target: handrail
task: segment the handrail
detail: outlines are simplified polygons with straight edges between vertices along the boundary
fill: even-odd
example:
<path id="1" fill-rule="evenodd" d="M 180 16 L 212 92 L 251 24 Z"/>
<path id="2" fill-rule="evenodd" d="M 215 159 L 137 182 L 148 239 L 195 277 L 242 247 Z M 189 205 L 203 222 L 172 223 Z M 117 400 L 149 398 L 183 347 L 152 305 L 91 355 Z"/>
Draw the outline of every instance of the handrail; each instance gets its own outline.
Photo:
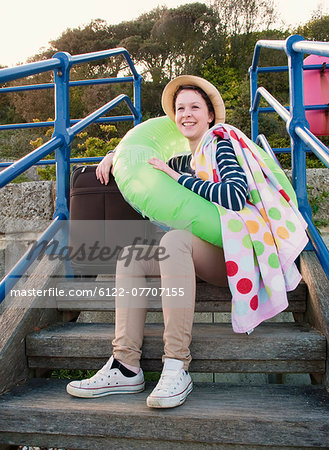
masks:
<path id="1" fill-rule="evenodd" d="M 320 262 L 329 279 L 329 251 L 312 220 L 312 211 L 307 198 L 306 169 L 306 145 L 329 169 L 329 152 L 327 147 L 309 130 L 309 126 L 305 116 L 305 109 L 325 109 L 328 105 L 316 105 L 304 106 L 303 83 L 303 69 L 311 70 L 315 67 L 303 66 L 303 57 L 304 53 L 323 55 L 329 56 L 329 43 L 305 41 L 303 37 L 294 34 L 284 41 L 267 41 L 261 40 L 256 43 L 252 62 L 250 69 L 251 105 L 250 111 L 251 117 L 251 129 L 252 139 L 266 146 L 266 142 L 259 138 L 258 121 L 260 112 L 270 112 L 274 111 L 285 121 L 287 130 L 291 141 L 292 171 L 292 183 L 296 193 L 299 208 L 308 225 L 308 235 Z M 263 47 L 283 51 L 287 54 L 288 60 L 290 103 L 289 108 L 282 106 L 264 87 L 258 87 L 258 81 L 257 76 L 259 72 L 269 72 L 271 68 L 258 68 L 258 63 L 260 52 Z M 272 108 L 259 108 L 261 98 L 265 99 Z M 279 67 L 279 71 L 283 71 L 283 67 Z"/>
<path id="2" fill-rule="evenodd" d="M 328 56 L 328 43 L 326 42 L 314 41 L 306 41 L 300 36 L 301 39 L 297 39 L 292 42 L 292 50 L 303 54 L 305 53 L 310 54 L 320 55 L 324 56 Z"/>
<path id="3" fill-rule="evenodd" d="M 295 131 L 298 136 L 303 140 L 303 142 L 311 147 L 314 154 L 329 168 L 329 152 L 327 147 L 315 136 L 310 131 L 310 130 L 303 126 L 296 126 Z"/>
<path id="4" fill-rule="evenodd" d="M 281 165 L 276 156 L 272 148 L 266 138 L 263 134 L 259 134 L 261 135 L 258 135 L 256 140 L 255 143 L 263 148 L 274 160 L 281 168 Z"/>
<path id="5" fill-rule="evenodd" d="M 70 158 L 70 164 L 78 163 L 82 163 L 99 162 L 103 159 L 103 155 L 98 157 L 82 157 Z M 48 159 L 46 160 L 42 160 L 38 161 L 33 165 L 36 166 L 48 165 L 52 165 L 56 164 L 56 159 Z M 3 167 L 8 167 L 12 165 L 15 161 L 10 161 L 12 162 L 0 162 L 0 168 Z"/>
<path id="6" fill-rule="evenodd" d="M 1 280 L 0 285 L 0 303 L 8 293 L 16 284 L 30 266 L 37 258 L 45 248 L 44 243 L 49 241 L 53 238 L 63 225 L 63 221 L 66 221 L 66 217 L 64 215 L 60 215 L 55 217 L 51 223 L 43 233 L 41 237 L 35 242 L 32 248 L 27 251 L 15 265 L 7 275 Z"/>
<path id="7" fill-rule="evenodd" d="M 16 79 L 25 78 L 25 77 L 57 69 L 61 67 L 61 61 L 57 58 L 53 58 L 51 59 L 45 60 L 18 66 L 12 68 L 8 68 L 0 69 L 0 83 L 11 81 Z"/>
<path id="8" fill-rule="evenodd" d="M 54 126 L 54 133 L 50 140 L 19 160 L 8 164 L 7 168 L 0 173 L 0 187 L 4 186 L 30 167 L 43 161 L 42 159 L 55 150 L 56 175 L 56 206 L 53 221 L 38 240 L 43 241 L 51 239 L 58 230 L 60 222 L 69 218 L 68 202 L 69 198 L 69 184 L 71 144 L 75 136 L 92 123 L 107 123 L 122 120 L 133 120 L 135 125 L 141 122 L 142 118 L 141 111 L 141 84 L 142 78 L 138 73 L 127 50 L 123 48 L 119 48 L 73 56 L 64 52 L 56 53 L 52 59 L 0 70 L 0 83 L 2 83 L 53 70 L 55 79 L 53 83 L 0 88 L 0 92 L 11 92 L 54 88 L 55 102 L 55 121 L 27 124 L 13 124 L 0 126 L 0 130 L 6 129 L 29 128 L 44 126 Z M 134 92 L 133 102 L 127 95 L 121 94 L 116 97 L 82 119 L 71 120 L 69 112 L 69 88 L 73 86 L 114 83 L 133 82 Z M 131 72 L 132 76 L 105 79 L 70 81 L 70 70 L 74 65 L 122 55 L 124 57 Z M 15 266 L 0 283 L 0 302 L 3 300 L 8 290 L 12 288 L 38 255 L 32 257 L 28 250 Z M 121 116 L 101 117 L 123 101 L 128 107 L 132 115 Z"/>
<path id="9" fill-rule="evenodd" d="M 35 163 L 54 151 L 54 150 L 64 143 L 64 139 L 60 136 L 54 137 L 46 143 L 41 146 L 21 159 L 16 161 L 10 165 L 7 169 L 3 170 L 0 174 L 0 188 L 2 188 L 19 175 L 35 164 Z"/>
<path id="10" fill-rule="evenodd" d="M 7 184 L 36 163 L 38 161 L 54 151 L 54 150 L 64 143 L 64 136 L 58 136 L 57 138 L 53 137 L 52 139 L 24 157 L 12 164 L 0 173 L 0 188 L 4 187 Z M 92 123 L 94 123 L 98 118 L 123 101 L 127 103 L 132 112 L 137 115 L 136 109 L 131 102 L 128 96 L 121 94 L 100 108 L 83 119 L 77 122 L 74 126 L 70 127 L 68 134 L 69 136 L 69 140 L 68 144 L 71 144 L 75 136 Z"/>
<path id="11" fill-rule="evenodd" d="M 20 129 L 39 128 L 49 127 L 53 127 L 56 121 L 48 121 L 46 122 L 42 122 L 24 123 L 20 124 L 0 125 L 0 130 Z M 135 121 L 135 115 L 126 115 L 124 116 L 119 116 L 103 117 L 98 119 L 93 123 L 114 123 L 124 121 Z M 70 125 L 76 124 L 83 119 L 74 119 L 70 121 Z"/>
<path id="12" fill-rule="evenodd" d="M 261 87 L 257 89 L 252 106 L 250 110 L 251 113 L 258 112 L 259 108 L 260 101 L 262 97 L 267 101 L 283 120 L 288 121 L 290 117 L 289 111 L 276 100 L 265 88 Z"/>
<path id="13" fill-rule="evenodd" d="M 104 78 L 87 80 L 82 80 L 70 81 L 69 84 L 71 87 L 91 85 L 101 84 L 124 83 L 129 82 L 133 82 L 135 78 L 127 76 L 129 77 Z M 14 86 L 4 87 L 0 88 L 0 92 L 8 93 L 13 92 L 19 92 L 33 90 L 37 90 L 50 89 L 55 87 L 55 83 L 44 83 L 40 84 L 28 85 Z"/>

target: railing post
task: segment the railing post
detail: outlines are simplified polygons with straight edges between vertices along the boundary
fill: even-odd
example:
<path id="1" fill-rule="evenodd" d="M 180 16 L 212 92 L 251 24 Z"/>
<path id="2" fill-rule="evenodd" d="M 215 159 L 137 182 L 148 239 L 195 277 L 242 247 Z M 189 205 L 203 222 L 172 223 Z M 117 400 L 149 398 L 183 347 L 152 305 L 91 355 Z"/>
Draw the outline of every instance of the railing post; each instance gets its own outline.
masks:
<path id="1" fill-rule="evenodd" d="M 134 119 L 134 126 L 139 125 L 137 124 L 141 123 L 142 118 L 141 109 L 141 86 L 142 78 L 139 74 L 138 78 L 134 77 L 134 105 L 138 113 L 138 117 Z"/>
<path id="2" fill-rule="evenodd" d="M 258 78 L 257 66 L 255 67 L 251 66 L 249 69 L 250 77 L 250 88 L 251 106 L 250 110 L 251 118 L 251 139 L 255 142 L 259 133 L 259 109 L 254 110 L 254 107 L 253 109 L 256 94 L 257 90 Z"/>
<path id="3" fill-rule="evenodd" d="M 286 124 L 287 130 L 290 136 L 291 144 L 292 176 L 292 183 L 296 193 L 298 204 L 300 209 L 305 211 L 312 218 L 312 212 L 307 197 L 306 162 L 306 155 L 305 144 L 295 132 L 296 126 L 304 126 L 310 128 L 305 117 L 303 83 L 303 53 L 297 52 L 293 49 L 293 43 L 304 40 L 302 36 L 296 35 L 286 38 L 286 52 L 288 57 L 289 79 L 290 101 L 290 118 Z"/>
<path id="4" fill-rule="evenodd" d="M 61 136 L 64 138 L 63 145 L 55 151 L 56 165 L 56 183 L 57 191 L 55 212 L 54 217 L 63 214 L 68 220 L 69 216 L 69 189 L 70 165 L 71 141 L 68 130 L 70 126 L 69 99 L 69 93 L 70 61 L 71 57 L 68 53 L 60 52 L 53 56 L 61 61 L 61 67 L 54 71 L 55 79 L 55 115 L 54 132 L 53 136 Z"/>

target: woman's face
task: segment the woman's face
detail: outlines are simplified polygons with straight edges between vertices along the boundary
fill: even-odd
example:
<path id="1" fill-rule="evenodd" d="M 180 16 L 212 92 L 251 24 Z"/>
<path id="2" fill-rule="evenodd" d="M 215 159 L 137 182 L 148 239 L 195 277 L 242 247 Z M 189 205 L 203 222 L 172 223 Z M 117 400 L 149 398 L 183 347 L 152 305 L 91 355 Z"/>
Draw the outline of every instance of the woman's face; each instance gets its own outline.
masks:
<path id="1" fill-rule="evenodd" d="M 201 95 L 201 94 L 193 90 L 185 89 L 177 94 L 175 109 L 176 107 L 175 116 L 175 121 L 179 130 L 190 142 L 195 147 L 200 141 L 202 137 L 209 128 L 209 124 L 214 120 L 214 114 L 209 112 L 206 102 Z"/>

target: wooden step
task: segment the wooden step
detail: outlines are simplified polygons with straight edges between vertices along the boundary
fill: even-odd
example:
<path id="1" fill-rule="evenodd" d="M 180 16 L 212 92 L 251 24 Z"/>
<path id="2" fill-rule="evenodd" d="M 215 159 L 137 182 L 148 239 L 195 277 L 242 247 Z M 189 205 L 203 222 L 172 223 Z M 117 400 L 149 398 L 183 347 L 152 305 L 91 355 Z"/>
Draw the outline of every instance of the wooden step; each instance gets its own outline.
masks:
<path id="1" fill-rule="evenodd" d="M 194 324 L 191 351 L 193 359 L 190 367 L 191 371 L 203 372 L 296 373 L 324 373 L 325 369 L 326 345 L 325 337 L 307 324 L 297 323 L 264 323 L 257 327 L 251 335 L 233 333 L 231 324 L 219 323 Z M 27 337 L 26 348 L 30 368 L 63 368 L 96 369 L 100 368 L 111 354 L 112 350 L 111 342 L 114 337 L 114 324 L 78 323 L 63 323 L 33 333 Z M 162 370 L 161 358 L 163 351 L 163 324 L 146 324 L 142 358 L 142 367 L 146 370 Z"/>
<path id="2" fill-rule="evenodd" d="M 85 311 L 114 311 L 115 306 L 114 287 L 114 278 L 112 277 L 107 279 L 103 277 L 99 280 L 93 282 L 79 281 L 74 281 L 57 284 L 57 291 L 53 291 L 56 296 L 57 306 L 59 310 Z M 195 312 L 231 312 L 231 296 L 229 288 L 217 287 L 204 282 L 197 282 L 196 289 L 196 301 Z M 305 312 L 307 291 L 306 284 L 302 281 L 295 290 L 288 293 L 289 307 L 284 311 L 295 312 Z M 149 311 L 161 311 L 161 298 L 157 295 L 152 297 L 152 287 L 154 293 L 158 293 L 159 281 L 152 279 L 148 281 L 149 293 Z"/>
<path id="3" fill-rule="evenodd" d="M 197 449 L 210 447 L 218 449 L 237 448 L 256 449 L 275 448 L 329 448 L 329 394 L 320 386 L 295 387 L 278 385 L 256 386 L 242 386 L 223 384 L 209 384 L 195 385 L 185 404 L 177 408 L 161 410 L 147 408 L 145 401 L 154 385 L 149 385 L 144 392 L 136 395 L 117 395 L 93 399 L 82 399 L 69 396 L 65 390 L 67 381 L 59 380 L 34 379 L 8 393 L 4 394 L 0 397 L 0 442 L 50 447 L 64 447 L 85 449 L 108 448 L 133 449 L 149 448 L 164 449 L 174 448 Z"/>

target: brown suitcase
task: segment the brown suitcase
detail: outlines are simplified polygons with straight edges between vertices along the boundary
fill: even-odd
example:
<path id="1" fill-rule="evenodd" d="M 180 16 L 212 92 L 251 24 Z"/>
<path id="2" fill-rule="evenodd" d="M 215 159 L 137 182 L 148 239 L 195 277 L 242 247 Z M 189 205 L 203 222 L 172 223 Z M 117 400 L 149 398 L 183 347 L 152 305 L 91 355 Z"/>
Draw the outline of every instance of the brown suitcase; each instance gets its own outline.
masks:
<path id="1" fill-rule="evenodd" d="M 103 185 L 96 177 L 96 165 L 75 167 L 71 175 L 70 198 L 70 227 L 69 238 L 70 262 L 75 275 L 92 276 L 103 273 L 115 273 L 116 259 L 122 247 L 136 243 L 145 243 L 149 233 L 148 227 L 149 221 L 143 220 L 142 216 L 125 201 L 116 184 L 114 177 L 110 173 L 110 180 L 108 185 Z"/>

